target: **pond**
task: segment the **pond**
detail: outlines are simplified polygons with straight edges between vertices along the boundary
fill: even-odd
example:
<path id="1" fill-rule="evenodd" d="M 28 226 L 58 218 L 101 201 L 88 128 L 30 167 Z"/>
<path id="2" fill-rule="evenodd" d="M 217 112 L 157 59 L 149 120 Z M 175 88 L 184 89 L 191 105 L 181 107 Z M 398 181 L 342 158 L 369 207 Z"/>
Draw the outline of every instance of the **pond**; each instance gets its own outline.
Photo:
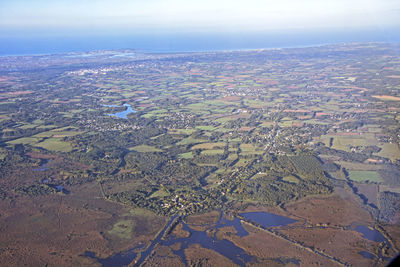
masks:
<path id="1" fill-rule="evenodd" d="M 369 240 L 377 242 L 385 242 L 389 244 L 389 243 L 385 237 L 378 231 L 374 229 L 370 229 L 369 227 L 363 225 L 359 225 L 355 227 L 355 230 L 363 235 L 363 237 Z"/>
<path id="2" fill-rule="evenodd" d="M 244 217 L 247 220 L 251 221 L 260 225 L 263 227 L 267 228 L 268 227 L 283 226 L 297 222 L 296 220 L 286 217 L 266 212 L 248 212 L 246 213 L 241 213 L 240 215 Z"/>
<path id="3" fill-rule="evenodd" d="M 123 252 L 114 255 L 108 258 L 103 259 L 101 258 L 96 257 L 95 253 L 90 251 L 86 251 L 82 256 L 88 257 L 97 260 L 101 265 L 105 267 L 110 266 L 115 266 L 115 267 L 128 265 L 136 258 L 137 254 L 136 250 L 143 247 L 145 245 L 140 245 L 136 247 L 135 247 Z"/>

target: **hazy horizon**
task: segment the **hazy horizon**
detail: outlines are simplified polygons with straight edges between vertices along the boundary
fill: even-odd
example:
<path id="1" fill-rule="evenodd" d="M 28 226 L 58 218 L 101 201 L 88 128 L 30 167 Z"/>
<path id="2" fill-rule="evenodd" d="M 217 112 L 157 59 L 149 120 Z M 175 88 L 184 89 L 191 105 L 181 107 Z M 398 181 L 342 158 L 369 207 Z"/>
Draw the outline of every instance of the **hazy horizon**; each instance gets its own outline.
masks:
<path id="1" fill-rule="evenodd" d="M 34 1 L 20 0 L 5 0 L 0 3 L 0 55 L 55 53 L 108 49 L 121 49 L 128 48 L 145 50 L 149 52 L 200 51 L 234 49 L 255 49 L 260 48 L 305 46 L 345 42 L 399 42 L 400 6 L 395 0 L 373 0 L 361 1 L 329 0 L 325 1 L 309 0 L 302 1 L 284 0 L 278 2 L 257 0 L 237 1 L 154 0 L 138 1 L 117 0 L 112 2 L 101 0 L 61 0 L 57 1 L 41 0 Z"/>

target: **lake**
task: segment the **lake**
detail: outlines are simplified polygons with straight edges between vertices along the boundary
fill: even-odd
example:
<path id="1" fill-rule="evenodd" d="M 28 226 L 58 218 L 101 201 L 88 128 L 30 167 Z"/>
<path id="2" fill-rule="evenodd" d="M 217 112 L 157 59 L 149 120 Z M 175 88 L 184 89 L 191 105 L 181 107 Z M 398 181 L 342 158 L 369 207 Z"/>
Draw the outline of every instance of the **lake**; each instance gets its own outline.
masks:
<path id="1" fill-rule="evenodd" d="M 113 114 L 107 114 L 110 116 L 116 117 L 124 119 L 127 119 L 127 115 L 131 113 L 135 113 L 136 111 L 131 108 L 131 105 L 127 104 L 124 104 L 122 105 L 126 107 L 126 110 L 121 112 L 111 113 Z M 116 107 L 113 105 L 104 105 L 102 106 L 112 107 Z"/>
<path id="2" fill-rule="evenodd" d="M 266 212 L 250 212 L 246 213 L 241 213 L 240 215 L 244 217 L 244 218 L 248 220 L 256 223 L 266 228 L 266 227 L 283 226 L 297 222 L 296 220 L 286 217 Z"/>

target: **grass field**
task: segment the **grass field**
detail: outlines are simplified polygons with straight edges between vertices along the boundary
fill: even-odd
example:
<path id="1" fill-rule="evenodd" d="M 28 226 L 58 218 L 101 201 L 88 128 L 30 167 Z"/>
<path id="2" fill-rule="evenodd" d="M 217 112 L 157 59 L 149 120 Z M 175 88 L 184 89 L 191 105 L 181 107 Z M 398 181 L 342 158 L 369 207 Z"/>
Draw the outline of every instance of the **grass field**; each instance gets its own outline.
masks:
<path id="1" fill-rule="evenodd" d="M 155 198 L 168 196 L 171 194 L 166 190 L 165 190 L 162 188 L 160 188 L 160 189 L 153 193 L 150 197 L 151 198 Z"/>
<path id="2" fill-rule="evenodd" d="M 26 124 L 25 124 L 21 126 L 20 126 L 17 128 L 24 129 L 31 129 L 36 127 L 38 126 L 34 124 L 30 124 L 28 123 Z"/>
<path id="3" fill-rule="evenodd" d="M 268 104 L 265 102 L 257 100 L 253 100 L 245 99 L 244 102 L 245 105 L 250 107 L 253 108 L 263 108 L 267 106 Z"/>
<path id="4" fill-rule="evenodd" d="M 339 136 L 335 136 L 333 140 L 332 148 L 334 149 L 341 150 L 345 151 L 350 152 L 350 146 L 355 146 L 353 147 L 360 146 L 366 146 L 367 144 L 366 139 L 362 138 L 349 137 Z"/>
<path id="5" fill-rule="evenodd" d="M 133 221 L 131 220 L 121 220 L 114 224 L 112 229 L 108 231 L 108 234 L 115 236 L 122 239 L 130 239 L 131 237 L 133 226 Z"/>
<path id="6" fill-rule="evenodd" d="M 237 159 L 238 157 L 239 156 L 235 153 L 230 153 L 227 158 L 226 160 L 229 161 L 233 161 Z"/>
<path id="7" fill-rule="evenodd" d="M 256 147 L 251 144 L 243 144 L 245 143 L 241 144 L 240 143 L 241 155 L 247 155 L 258 154 L 262 154 L 265 152 L 262 150 L 256 150 Z"/>
<path id="8" fill-rule="evenodd" d="M 261 123 L 260 126 L 263 127 L 272 127 L 274 124 L 274 122 L 270 121 L 265 121 Z"/>
<path id="9" fill-rule="evenodd" d="M 182 134 L 189 135 L 196 131 L 196 129 L 170 129 L 169 128 L 168 133 L 173 134 Z"/>
<path id="10" fill-rule="evenodd" d="M 225 143 L 223 142 L 219 142 L 217 143 L 204 143 L 195 145 L 191 148 L 192 150 L 197 149 L 212 149 L 218 147 L 225 147 Z"/>
<path id="11" fill-rule="evenodd" d="M 286 182 L 297 184 L 299 183 L 299 179 L 292 175 L 284 177 L 281 179 Z"/>
<path id="12" fill-rule="evenodd" d="M 233 166 L 236 168 L 243 167 L 247 165 L 251 160 L 242 158 Z"/>
<path id="13" fill-rule="evenodd" d="M 46 139 L 43 141 L 34 145 L 34 146 L 43 148 L 50 151 L 63 152 L 69 152 L 73 150 L 73 148 L 70 143 L 63 141 L 59 138 L 48 138 L 50 139 Z"/>
<path id="14" fill-rule="evenodd" d="M 7 142 L 7 144 L 22 144 L 26 145 L 24 144 L 32 145 L 40 141 L 40 139 L 39 138 L 31 137 L 25 137 L 21 138 Z"/>
<path id="15" fill-rule="evenodd" d="M 168 110 L 164 109 L 157 109 L 159 110 L 155 110 L 145 113 L 147 114 L 142 115 L 143 118 L 158 117 L 164 117 L 168 115 Z"/>
<path id="16" fill-rule="evenodd" d="M 221 128 L 215 128 L 214 131 L 216 132 L 220 132 L 225 133 L 234 131 L 232 129 L 220 127 Z"/>
<path id="17" fill-rule="evenodd" d="M 192 152 L 185 152 L 187 153 L 182 153 L 178 155 L 180 158 L 187 159 L 192 159 L 194 157 Z"/>
<path id="18" fill-rule="evenodd" d="M 388 158 L 392 160 L 400 159 L 400 150 L 397 144 L 391 143 L 385 143 L 381 146 L 382 150 L 376 155 L 383 157 Z"/>
<path id="19" fill-rule="evenodd" d="M 82 133 L 83 132 L 75 131 L 61 131 L 51 130 L 53 131 L 42 132 L 31 137 L 37 137 L 41 138 L 48 137 L 65 137 L 74 136 Z"/>
<path id="20" fill-rule="evenodd" d="M 378 183 L 383 182 L 383 181 L 379 174 L 375 171 L 365 171 L 361 170 L 363 171 L 349 171 L 349 178 L 354 181 L 359 182 L 376 182 Z"/>
<path id="21" fill-rule="evenodd" d="M 217 122 L 222 123 L 222 124 L 227 122 L 230 121 L 234 120 L 236 119 L 229 116 L 225 116 L 227 117 L 221 117 L 215 120 Z"/>

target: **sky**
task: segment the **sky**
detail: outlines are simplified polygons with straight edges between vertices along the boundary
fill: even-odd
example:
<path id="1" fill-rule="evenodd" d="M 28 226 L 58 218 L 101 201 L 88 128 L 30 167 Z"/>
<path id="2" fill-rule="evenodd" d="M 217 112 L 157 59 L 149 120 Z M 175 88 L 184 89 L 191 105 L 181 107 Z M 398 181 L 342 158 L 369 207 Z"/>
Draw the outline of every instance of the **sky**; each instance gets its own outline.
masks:
<path id="1" fill-rule="evenodd" d="M 118 33 L 129 32 L 133 33 L 156 32 L 252 32 L 269 32 L 291 30 L 371 29 L 380 29 L 395 28 L 400 26 L 400 0 L 394 0 L 92 0 L 0 0 L 0 35 L 13 34 L 52 34 L 57 35 L 80 34 L 94 34 L 102 32 Z"/>

